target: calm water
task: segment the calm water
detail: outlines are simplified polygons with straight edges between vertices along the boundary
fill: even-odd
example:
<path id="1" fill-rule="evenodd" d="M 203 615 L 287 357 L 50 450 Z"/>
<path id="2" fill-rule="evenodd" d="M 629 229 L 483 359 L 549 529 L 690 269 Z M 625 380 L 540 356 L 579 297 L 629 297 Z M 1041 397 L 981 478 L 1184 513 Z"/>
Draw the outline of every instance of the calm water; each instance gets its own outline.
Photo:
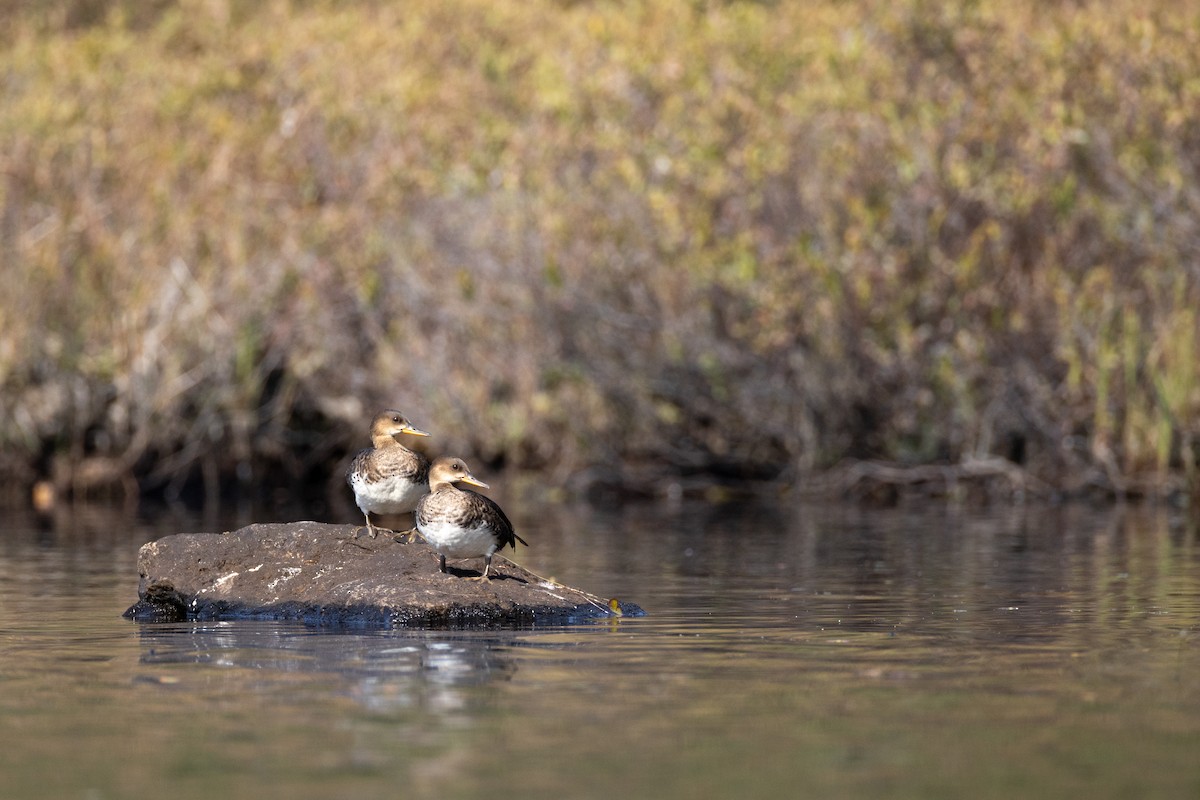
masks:
<path id="1" fill-rule="evenodd" d="M 96 509 L 45 521 L 11 515 L 0 528 L 0 796 L 7 798 L 391 798 L 395 797 L 658 798 L 904 797 L 925 798 L 1200 798 L 1200 540 L 1195 521 L 1179 514 L 1037 509 L 989 515 L 840 509 L 687 507 L 675 513 L 634 506 L 616 516 L 556 507 L 538 523 L 515 516 L 532 545 L 518 559 L 543 575 L 644 605 L 650 616 L 569 628 L 515 631 L 326 631 L 273 623 L 137 625 L 118 616 L 136 597 L 136 548 L 147 539 L 178 530 L 215 529 L 190 519 L 134 520 Z"/>

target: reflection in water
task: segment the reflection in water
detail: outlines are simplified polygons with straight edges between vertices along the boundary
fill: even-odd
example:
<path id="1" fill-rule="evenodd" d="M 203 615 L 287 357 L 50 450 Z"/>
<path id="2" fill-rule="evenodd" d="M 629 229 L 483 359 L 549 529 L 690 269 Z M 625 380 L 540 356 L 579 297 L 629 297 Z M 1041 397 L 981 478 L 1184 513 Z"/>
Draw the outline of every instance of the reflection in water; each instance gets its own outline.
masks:
<path id="1" fill-rule="evenodd" d="M 259 679 L 253 672 L 334 675 L 345 691 L 367 710 L 382 713 L 413 708 L 462 709 L 467 703 L 462 689 L 511 678 L 516 666 L 497 645 L 501 642 L 492 634 L 467 632 L 391 631 L 369 632 L 307 629 L 301 626 L 261 622 L 208 622 L 202 623 L 141 625 L 136 631 L 142 652 L 139 663 L 149 666 L 202 664 L 243 672 L 249 682 Z M 139 674 L 137 680 L 149 683 L 172 683 L 179 671 Z"/>
<path id="2" fill-rule="evenodd" d="M 0 533 L 0 780 L 17 797 L 145 796 L 169 787 L 174 797 L 395 797 L 492 796 L 505 786 L 534 797 L 973 796 L 1196 796 L 1200 773 L 1200 544 L 1193 519 L 1168 514 L 1099 512 L 1077 507 L 972 514 L 943 510 L 870 512 L 851 507 L 685 506 L 675 509 L 636 506 L 600 514 L 553 506 L 514 522 L 533 545 L 518 556 L 533 571 L 645 606 L 648 617 L 533 631 L 334 631 L 264 622 L 139 625 L 118 618 L 135 594 L 137 545 L 169 531 L 200 529 L 193 519 L 143 522 L 100 512 L 44 521 L 12 519 Z"/>

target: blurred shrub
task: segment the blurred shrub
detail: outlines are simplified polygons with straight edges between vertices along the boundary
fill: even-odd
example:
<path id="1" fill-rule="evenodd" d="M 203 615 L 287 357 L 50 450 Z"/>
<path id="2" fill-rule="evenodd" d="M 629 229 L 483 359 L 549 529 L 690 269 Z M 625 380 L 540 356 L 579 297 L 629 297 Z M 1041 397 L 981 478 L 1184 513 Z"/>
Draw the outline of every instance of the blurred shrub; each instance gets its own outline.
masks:
<path id="1" fill-rule="evenodd" d="M 1193 2 L 1034 3 L 834 0 L 825 3 L 283 2 L 75 3 L 47 13 L 40 4 L 0 3 L 9 34 L 0 53 L 1 250 L 7 289 L 0 297 L 0 467 L 26 479 L 54 464 L 105 458 L 156 486 L 207 475 L 318 477 L 365 440 L 363 414 L 394 404 L 437 435 L 433 448 L 545 473 L 549 481 L 652 483 L 662 476 L 773 479 L 793 484 L 850 456 L 914 464 L 1005 457 L 1056 488 L 1136 492 L 1195 488 L 1200 404 L 1196 339 L 1200 331 L 1200 6 Z"/>

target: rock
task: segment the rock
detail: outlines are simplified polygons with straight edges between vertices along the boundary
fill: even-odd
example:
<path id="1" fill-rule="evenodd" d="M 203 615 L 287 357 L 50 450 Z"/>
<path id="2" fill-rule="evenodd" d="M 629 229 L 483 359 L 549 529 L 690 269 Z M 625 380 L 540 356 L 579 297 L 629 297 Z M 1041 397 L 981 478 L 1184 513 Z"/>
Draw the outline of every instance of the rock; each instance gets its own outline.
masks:
<path id="1" fill-rule="evenodd" d="M 546 580 L 499 556 L 494 557 L 490 582 L 467 580 L 480 574 L 482 558 L 450 565 L 450 574 L 439 573 L 437 553 L 424 542 L 398 543 L 385 532 L 375 539 L 355 537 L 357 526 L 299 522 L 282 524 L 256 524 L 225 534 L 199 533 L 173 535 L 145 544 L 138 553 L 139 599 L 123 616 L 140 621 L 161 621 L 249 619 L 299 620 L 316 625 L 386 627 L 414 625 L 427 627 L 516 626 L 565 623 L 601 617 L 645 614 L 637 605 L 607 600 Z"/>

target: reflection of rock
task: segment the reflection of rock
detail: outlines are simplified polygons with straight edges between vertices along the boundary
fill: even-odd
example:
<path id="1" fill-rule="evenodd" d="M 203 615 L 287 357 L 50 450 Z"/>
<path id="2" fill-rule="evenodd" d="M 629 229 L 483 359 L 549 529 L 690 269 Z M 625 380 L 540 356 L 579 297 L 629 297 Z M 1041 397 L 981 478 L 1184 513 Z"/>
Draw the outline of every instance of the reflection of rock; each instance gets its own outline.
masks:
<path id="1" fill-rule="evenodd" d="M 145 544 L 138 555 L 139 599 L 124 615 L 140 621 L 178 621 L 186 619 L 294 619 L 320 625 L 399 626 L 479 626 L 553 624 L 613 615 L 608 601 L 540 578 L 497 555 L 488 583 L 463 578 L 478 572 L 454 568 L 449 575 L 438 572 L 436 553 L 424 543 L 398 544 L 389 536 L 354 538 L 357 527 L 300 522 L 253 525 L 227 534 L 179 534 Z M 619 605 L 623 614 L 641 615 L 641 609 L 631 604 Z"/>
<path id="2" fill-rule="evenodd" d="M 462 689 L 510 679 L 517 668 L 505 654 L 508 633 L 483 634 L 473 631 L 459 634 L 424 630 L 365 631 L 329 630 L 314 636 L 310 629 L 293 625 L 211 622 L 141 626 L 139 637 L 143 648 L 140 662 L 147 671 L 133 679 L 138 683 L 168 687 L 195 679 L 197 673 L 171 671 L 171 664 L 213 665 L 233 670 L 224 673 L 226 681 L 244 680 L 258 686 L 265 672 L 291 676 L 288 683 L 294 687 L 306 675 L 337 674 L 352 699 L 371 712 L 386 714 L 419 706 L 444 711 L 459 711 L 469 702 Z"/>

